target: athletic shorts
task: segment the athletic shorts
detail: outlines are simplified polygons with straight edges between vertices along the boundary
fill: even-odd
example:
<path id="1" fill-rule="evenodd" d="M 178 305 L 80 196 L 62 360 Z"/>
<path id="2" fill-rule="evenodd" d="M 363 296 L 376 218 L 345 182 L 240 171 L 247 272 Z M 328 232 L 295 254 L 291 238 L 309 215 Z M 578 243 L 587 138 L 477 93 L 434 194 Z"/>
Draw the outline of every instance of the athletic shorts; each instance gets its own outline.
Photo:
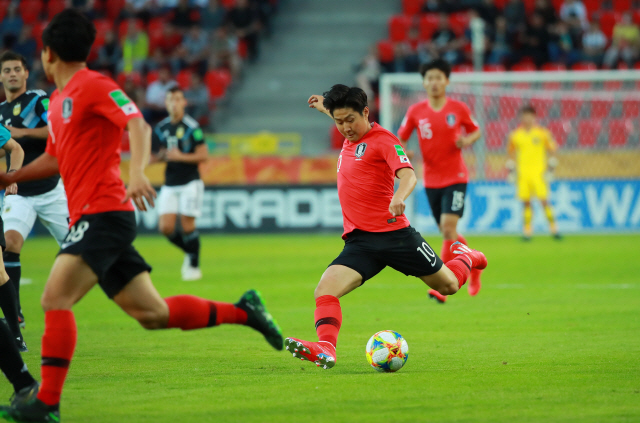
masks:
<path id="1" fill-rule="evenodd" d="M 191 217 L 200 217 L 202 212 L 202 208 L 204 188 L 204 184 L 202 180 L 198 179 L 190 182 L 184 185 L 174 186 L 163 186 L 160 191 L 157 202 L 158 212 L 159 215 L 168 214 L 178 214 Z"/>
<path id="2" fill-rule="evenodd" d="M 330 265 L 342 265 L 357 271 L 362 277 L 362 283 L 371 278 L 388 266 L 408 276 L 422 277 L 434 274 L 440 270 L 443 265 L 442 261 L 420 234 L 412 226 L 389 232 L 367 232 L 359 230 L 355 230 L 347 235 L 344 248 L 340 254 Z"/>
<path id="3" fill-rule="evenodd" d="M 526 176 L 518 177 L 517 182 L 517 189 L 518 197 L 523 201 L 529 201 L 533 196 L 541 200 L 546 200 L 548 196 L 548 189 L 547 184 L 542 175 L 538 176 Z"/>
<path id="4" fill-rule="evenodd" d="M 36 218 L 39 218 L 42 223 L 49 231 L 59 244 L 61 244 L 69 231 L 69 217 L 67 199 L 64 187 L 61 182 L 49 192 L 33 196 L 9 195 L 5 196 L 2 214 L 5 224 L 5 231 L 13 230 L 18 232 L 24 240 L 28 237 L 35 223 Z"/>
<path id="5" fill-rule="evenodd" d="M 425 188 L 426 193 L 431 209 L 433 215 L 438 225 L 440 224 L 442 214 L 455 214 L 462 218 L 464 210 L 464 203 L 467 185 L 465 182 L 461 184 L 456 184 L 441 188 Z"/>
<path id="6" fill-rule="evenodd" d="M 152 269 L 134 248 L 132 243 L 136 236 L 136 222 L 134 212 L 124 211 L 116 211 L 85 215 L 83 216 L 70 228 L 58 254 L 80 255 L 98 277 L 99 285 L 108 297 L 113 298 L 135 277 L 141 273 Z"/>

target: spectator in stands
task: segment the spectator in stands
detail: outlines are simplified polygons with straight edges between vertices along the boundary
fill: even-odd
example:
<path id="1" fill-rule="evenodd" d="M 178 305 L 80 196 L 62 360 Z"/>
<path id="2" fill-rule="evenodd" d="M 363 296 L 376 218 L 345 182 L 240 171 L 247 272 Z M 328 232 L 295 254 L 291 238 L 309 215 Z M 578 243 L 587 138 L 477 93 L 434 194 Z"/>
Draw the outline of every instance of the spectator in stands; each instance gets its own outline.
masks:
<path id="1" fill-rule="evenodd" d="M 594 20 L 590 25 L 589 30 L 584 34 L 582 39 L 583 55 L 582 60 L 595 63 L 597 66 L 601 66 L 603 61 L 605 49 L 607 45 L 607 38 L 601 30 L 598 22 Z"/>
<path id="2" fill-rule="evenodd" d="M 182 35 L 177 31 L 176 27 L 169 23 L 168 23 L 163 26 L 163 30 L 160 38 L 157 43 L 157 49 L 161 52 L 163 57 L 170 57 L 182 42 Z"/>
<path id="3" fill-rule="evenodd" d="M 550 33 L 552 36 L 549 45 L 549 61 L 557 63 L 562 63 L 569 67 L 580 60 L 581 54 L 579 50 L 574 45 L 573 40 L 569 32 L 568 25 L 563 22 L 559 22 L 555 27 L 554 32 Z"/>
<path id="4" fill-rule="evenodd" d="M 495 65 L 500 64 L 505 65 L 511 61 L 510 59 L 512 53 L 511 40 L 506 19 L 504 16 L 497 16 L 495 23 L 495 29 L 489 32 L 488 43 L 488 49 L 489 53 L 487 59 L 487 63 Z"/>
<path id="5" fill-rule="evenodd" d="M 183 39 L 181 44 L 176 53 L 175 61 L 176 59 L 180 68 L 187 67 L 197 69 L 198 72 L 203 75 L 207 70 L 207 60 L 209 53 L 209 42 L 207 34 L 204 30 L 197 25 L 193 25 Z"/>
<path id="6" fill-rule="evenodd" d="M 98 16 L 95 5 L 95 0 L 71 0 L 70 5 L 71 7 L 78 10 L 88 17 L 91 20 L 96 19 Z"/>
<path id="7" fill-rule="evenodd" d="M 570 33 L 574 39 L 579 41 L 584 31 L 588 29 L 589 23 L 586 8 L 582 2 L 578 0 L 565 0 L 560 9 L 560 19 L 568 24 Z"/>
<path id="8" fill-rule="evenodd" d="M 165 98 L 168 90 L 172 87 L 177 85 L 177 83 L 172 77 L 169 66 L 165 64 L 158 71 L 158 79 L 148 85 L 145 97 L 145 109 L 143 110 L 143 114 L 148 123 L 152 124 L 157 122 L 166 116 Z"/>
<path id="9" fill-rule="evenodd" d="M 604 56 L 604 66 L 610 68 L 615 67 L 620 60 L 624 61 L 631 68 L 634 62 L 638 59 L 640 50 L 640 31 L 637 25 L 633 24 L 631 13 L 625 12 L 622 16 L 621 21 L 614 26 L 611 45 L 607 50 Z"/>
<path id="10" fill-rule="evenodd" d="M 482 67 L 484 62 L 485 53 L 488 45 L 487 32 L 488 30 L 486 22 L 482 19 L 476 9 L 469 9 L 468 13 L 469 19 L 469 25 L 465 33 L 466 38 L 470 44 L 471 48 L 472 60 L 476 71 L 482 71 Z"/>
<path id="11" fill-rule="evenodd" d="M 407 34 L 407 40 L 394 44 L 394 59 L 393 72 L 417 72 L 421 61 L 419 57 L 419 51 L 426 50 L 419 39 L 419 31 L 417 27 L 412 27 Z"/>
<path id="12" fill-rule="evenodd" d="M 213 35 L 210 48 L 211 52 L 209 59 L 209 69 L 214 69 L 222 67 L 229 69 L 233 79 L 236 80 L 241 76 L 242 64 L 242 60 L 238 52 L 238 39 L 234 35 L 230 34 L 226 25 L 222 25 L 216 30 Z"/>
<path id="13" fill-rule="evenodd" d="M 495 0 L 484 0 L 482 4 L 478 9 L 480 16 L 489 26 L 489 28 L 493 28 L 495 24 L 497 18 L 501 15 L 500 11 L 495 4 Z"/>
<path id="14" fill-rule="evenodd" d="M 123 10 L 120 15 L 120 17 L 125 19 L 134 18 L 142 19 L 143 21 L 148 22 L 152 16 L 158 13 L 155 6 L 155 2 L 152 0 L 126 0 L 125 6 Z"/>
<path id="15" fill-rule="evenodd" d="M 435 57 L 439 57 L 452 64 L 458 64 L 463 60 L 463 56 L 461 50 L 464 44 L 464 40 L 457 37 L 455 33 L 451 30 L 448 15 L 442 12 L 439 16 L 439 21 L 438 28 L 433 34 L 429 48 L 431 53 Z"/>
<path id="16" fill-rule="evenodd" d="M 358 68 L 356 76 L 356 85 L 366 93 L 369 100 L 371 102 L 375 101 L 379 87 L 379 79 L 381 72 L 380 62 L 379 60 L 377 48 L 373 46 L 364 58 Z"/>
<path id="17" fill-rule="evenodd" d="M 98 57 L 93 65 L 94 68 L 100 70 L 108 70 L 113 76 L 122 66 L 122 50 L 115 35 L 114 31 L 110 30 L 105 33 L 105 40 L 103 45 L 98 49 Z"/>
<path id="18" fill-rule="evenodd" d="M 174 15 L 171 23 L 181 31 L 185 31 L 194 25 L 199 23 L 199 15 L 197 10 L 189 5 L 189 0 L 179 0 L 178 5 L 173 12 Z"/>
<path id="19" fill-rule="evenodd" d="M 37 44 L 32 34 L 33 27 L 30 25 L 24 25 L 16 42 L 11 48 L 14 52 L 21 55 L 26 58 L 28 67 L 29 68 L 32 66 L 34 57 L 35 57 L 37 50 Z"/>
<path id="20" fill-rule="evenodd" d="M 145 103 L 145 92 L 142 86 L 142 82 L 140 74 L 136 72 L 127 75 L 124 81 L 123 90 L 132 101 L 141 109 L 142 109 Z"/>
<path id="21" fill-rule="evenodd" d="M 533 14 L 528 25 L 526 30 L 521 39 L 522 51 L 522 56 L 530 58 L 539 67 L 543 64 L 548 61 L 548 51 L 550 39 L 549 33 L 545 27 L 545 23 L 543 17 L 538 14 Z"/>
<path id="22" fill-rule="evenodd" d="M 248 58 L 251 61 L 255 61 L 258 57 L 259 53 L 258 38 L 258 33 L 260 29 L 260 25 L 257 14 L 250 6 L 248 0 L 236 0 L 235 6 L 229 12 L 227 17 L 235 32 L 235 34 L 242 42 L 246 43 Z"/>
<path id="23" fill-rule="evenodd" d="M 127 24 L 127 32 L 122 42 L 123 70 L 125 73 L 129 73 L 133 71 L 141 71 L 148 56 L 149 50 L 149 39 L 145 31 L 140 30 L 135 19 L 130 19 Z"/>
<path id="24" fill-rule="evenodd" d="M 208 118 L 210 97 L 208 89 L 204 83 L 202 76 L 197 73 L 191 73 L 190 87 L 184 91 L 185 100 L 187 100 L 186 113 L 191 116 L 199 122 L 203 122 Z"/>
<path id="25" fill-rule="evenodd" d="M 525 30 L 526 27 L 527 15 L 524 4 L 522 0 L 509 0 L 507 4 L 505 5 L 503 13 L 505 18 L 506 18 L 508 31 L 511 36 L 521 33 Z"/>
<path id="26" fill-rule="evenodd" d="M 208 31 L 212 31 L 216 29 L 224 24 L 227 11 L 219 4 L 219 0 L 209 0 L 207 7 L 202 10 L 200 14 L 201 18 L 200 22 L 203 28 Z"/>
<path id="27" fill-rule="evenodd" d="M 536 0 L 534 9 L 534 13 L 540 14 L 543 18 L 546 27 L 549 31 L 553 31 L 553 26 L 558 22 L 558 18 L 556 10 L 550 0 Z"/>

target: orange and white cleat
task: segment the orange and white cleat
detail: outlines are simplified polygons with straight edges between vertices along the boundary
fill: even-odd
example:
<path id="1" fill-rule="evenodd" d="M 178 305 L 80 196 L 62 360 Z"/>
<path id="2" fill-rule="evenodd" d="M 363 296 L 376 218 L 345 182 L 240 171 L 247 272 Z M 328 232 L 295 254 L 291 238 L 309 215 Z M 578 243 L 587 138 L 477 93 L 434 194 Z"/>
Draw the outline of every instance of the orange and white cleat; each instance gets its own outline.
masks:
<path id="1" fill-rule="evenodd" d="M 329 342 L 325 341 L 313 342 L 305 341 L 294 338 L 286 338 L 284 342 L 285 348 L 288 351 L 296 358 L 313 362 L 319 367 L 325 369 L 329 369 L 335 366 L 336 356 L 335 347 Z"/>

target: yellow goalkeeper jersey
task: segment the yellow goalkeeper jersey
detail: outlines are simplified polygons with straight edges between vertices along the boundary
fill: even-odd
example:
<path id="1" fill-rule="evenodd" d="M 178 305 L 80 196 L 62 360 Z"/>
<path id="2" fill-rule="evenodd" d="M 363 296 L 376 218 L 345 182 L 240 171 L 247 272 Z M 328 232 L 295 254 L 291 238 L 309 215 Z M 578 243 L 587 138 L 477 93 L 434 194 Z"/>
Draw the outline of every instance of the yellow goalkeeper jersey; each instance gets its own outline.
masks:
<path id="1" fill-rule="evenodd" d="M 528 131 L 522 127 L 516 128 L 509 136 L 508 147 L 510 151 L 516 151 L 516 158 L 518 177 L 524 177 L 542 175 L 546 169 L 547 165 L 547 151 L 554 151 L 556 147 L 551 134 L 546 128 L 539 126 L 534 126 Z"/>

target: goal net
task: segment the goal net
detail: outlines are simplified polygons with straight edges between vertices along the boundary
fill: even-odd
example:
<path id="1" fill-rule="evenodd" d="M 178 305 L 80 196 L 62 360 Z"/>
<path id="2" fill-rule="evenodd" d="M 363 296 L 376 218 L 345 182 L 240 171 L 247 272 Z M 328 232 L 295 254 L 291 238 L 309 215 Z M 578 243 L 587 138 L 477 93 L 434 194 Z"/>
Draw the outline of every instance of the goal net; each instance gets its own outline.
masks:
<path id="1" fill-rule="evenodd" d="M 466 102 L 480 126 L 484 136 L 473 147 L 462 152 L 471 176 L 461 225 L 466 232 L 516 233 L 521 229 L 521 205 L 515 196 L 515 187 L 507 182 L 506 147 L 508 133 L 518 126 L 518 111 L 525 105 L 531 105 L 536 109 L 539 123 L 549 129 L 559 145 L 558 162 L 551 185 L 551 196 L 560 230 L 566 232 L 612 231 L 640 231 L 640 71 L 575 71 L 571 72 L 521 72 L 453 73 L 448 91 L 449 97 Z M 382 126 L 396 133 L 409 106 L 427 98 L 419 74 L 384 74 L 380 86 L 380 109 Z M 412 223 L 423 231 L 437 232 L 423 189 L 417 189 L 411 204 Z M 421 168 L 417 138 L 415 132 L 408 147 L 417 152 L 413 162 L 419 176 Z M 546 230 L 544 214 L 538 209 L 533 223 L 538 232 Z"/>

